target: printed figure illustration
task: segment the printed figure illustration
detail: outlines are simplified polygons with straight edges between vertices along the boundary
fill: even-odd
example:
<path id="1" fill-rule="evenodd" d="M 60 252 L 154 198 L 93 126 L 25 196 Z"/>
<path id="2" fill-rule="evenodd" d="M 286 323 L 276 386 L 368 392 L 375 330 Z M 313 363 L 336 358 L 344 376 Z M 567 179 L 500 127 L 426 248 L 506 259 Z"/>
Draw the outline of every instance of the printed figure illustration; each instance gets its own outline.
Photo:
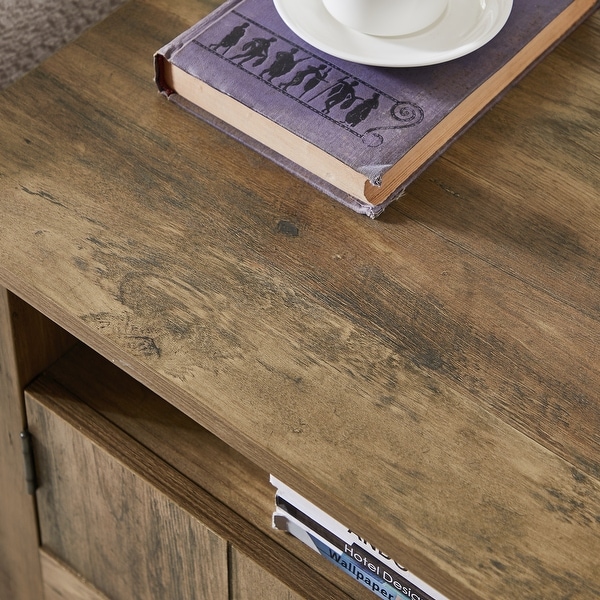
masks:
<path id="1" fill-rule="evenodd" d="M 299 97 L 301 98 L 320 83 L 326 80 L 327 74 L 332 70 L 324 64 L 320 64 L 319 66 L 310 65 L 306 68 L 297 72 L 290 81 L 280 83 L 279 86 L 283 91 L 287 91 L 289 87 L 294 87 L 302 84 L 307 77 L 309 78 L 303 87 L 303 90 Z"/>
<path id="2" fill-rule="evenodd" d="M 249 22 L 246 22 L 235 27 L 217 43 L 209 45 L 210 49 L 217 51 L 221 48 L 226 48 L 222 55 L 226 55 L 229 50 L 238 44 L 246 32 L 246 30 L 249 26 Z"/>
<path id="3" fill-rule="evenodd" d="M 356 100 L 355 88 L 358 86 L 359 82 L 355 80 L 348 82 L 346 76 L 334 84 L 328 91 L 327 97 L 323 111 L 324 114 L 329 114 L 333 107 L 339 105 L 341 109 L 348 109 Z"/>
<path id="4" fill-rule="evenodd" d="M 268 38 L 254 38 L 252 41 L 248 42 L 242 46 L 242 53 L 238 54 L 231 59 L 234 60 L 241 58 L 243 59 L 236 64 L 241 65 L 249 61 L 254 60 L 252 64 L 255 67 L 263 64 L 268 57 L 268 51 L 271 44 L 277 41 L 275 37 Z"/>
<path id="5" fill-rule="evenodd" d="M 272 85 L 274 79 L 288 77 L 276 85 L 275 89 L 286 93 L 288 97 L 318 113 L 359 138 L 367 146 L 375 147 L 384 144 L 386 133 L 412 127 L 423 121 L 424 113 L 421 107 L 411 102 L 394 98 L 375 88 L 367 82 L 354 78 L 350 74 L 307 49 L 293 44 L 284 38 L 279 39 L 269 30 L 238 13 L 239 21 L 218 41 L 207 45 L 199 43 L 231 63 Z M 272 61 L 260 71 L 254 71 L 268 60 Z M 237 47 L 237 53 L 231 58 L 226 55 Z M 300 63 L 312 59 L 312 63 L 299 67 Z M 243 42 L 246 35 L 254 37 L 249 41 Z"/>
<path id="6" fill-rule="evenodd" d="M 345 121 L 347 123 L 354 127 L 367 118 L 371 111 L 378 108 L 380 95 L 378 93 L 374 93 L 370 99 L 366 99 L 361 102 L 346 114 Z"/>
<path id="7" fill-rule="evenodd" d="M 298 51 L 295 47 L 288 51 L 281 51 L 277 52 L 274 62 L 266 69 L 260 73 L 261 78 L 268 73 L 267 81 L 272 82 L 273 79 L 285 75 L 293 70 L 297 64 L 310 58 L 311 57 L 306 57 L 298 59 L 295 59 L 295 55 Z"/>

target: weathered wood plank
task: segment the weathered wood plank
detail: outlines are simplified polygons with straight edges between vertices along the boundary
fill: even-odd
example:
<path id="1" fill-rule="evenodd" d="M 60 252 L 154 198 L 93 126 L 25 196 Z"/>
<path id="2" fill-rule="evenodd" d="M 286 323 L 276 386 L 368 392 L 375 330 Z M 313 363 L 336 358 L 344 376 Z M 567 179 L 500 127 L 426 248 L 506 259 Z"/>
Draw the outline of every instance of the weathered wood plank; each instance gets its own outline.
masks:
<path id="1" fill-rule="evenodd" d="M 392 554 L 406 556 L 409 567 L 454 597 L 509 597 L 517 594 L 589 594 L 599 584 L 587 548 L 597 545 L 598 388 L 598 198 L 590 193 L 595 183 L 593 113 L 595 102 L 593 58 L 571 66 L 570 54 L 596 56 L 598 37 L 585 32 L 598 25 L 596 14 L 574 43 L 569 40 L 557 58 L 544 63 L 416 183 L 405 198 L 375 223 L 356 217 L 249 151 L 158 98 L 144 60 L 191 15 L 179 2 L 168 9 L 134 2 L 114 17 L 99 36 L 84 39 L 15 87 L 9 101 L 2 100 L 8 153 L 2 152 L 2 190 L 10 200 L 3 209 L 0 277 L 31 302 L 266 470 L 271 470 Z M 581 497 L 592 498 L 567 521 L 560 519 Z M 565 569 L 581 553 L 574 583 Z M 563 71 L 548 83 L 548 64 Z M 556 525 L 550 541 L 544 536 L 549 524 Z M 118 33 L 135 22 L 128 39 Z M 572 114 L 559 109 L 562 102 L 571 103 Z M 512 569 L 509 579 L 496 565 Z M 547 577 L 557 567 L 563 576 Z"/>

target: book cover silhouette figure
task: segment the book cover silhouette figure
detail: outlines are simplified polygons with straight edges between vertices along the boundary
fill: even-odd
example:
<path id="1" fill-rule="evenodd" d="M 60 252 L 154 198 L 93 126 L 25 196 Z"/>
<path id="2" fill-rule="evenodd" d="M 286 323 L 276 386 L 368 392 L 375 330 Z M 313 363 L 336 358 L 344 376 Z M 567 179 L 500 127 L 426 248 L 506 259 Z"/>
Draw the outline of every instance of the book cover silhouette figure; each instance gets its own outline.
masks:
<path id="1" fill-rule="evenodd" d="M 348 82 L 345 76 L 329 89 L 323 113 L 328 115 L 334 106 L 340 105 L 340 108 L 345 109 L 350 107 L 356 99 L 355 89 L 359 82 L 355 80 L 351 82 Z"/>
<path id="2" fill-rule="evenodd" d="M 309 59 L 311 57 L 306 57 L 298 59 L 295 59 L 295 55 L 298 51 L 297 48 L 293 48 L 288 51 L 281 51 L 277 52 L 274 62 L 266 69 L 260 73 L 261 78 L 268 73 L 267 81 L 271 82 L 275 78 L 281 77 L 292 71 L 298 63 Z"/>
<path id="3" fill-rule="evenodd" d="M 320 64 L 319 66 L 309 65 L 308 67 L 297 72 L 291 80 L 287 82 L 280 82 L 279 87 L 285 91 L 287 91 L 289 87 L 294 87 L 302 84 L 307 77 L 311 77 L 304 86 L 303 91 L 300 97 L 315 87 L 321 82 L 326 80 L 327 73 L 332 69 L 327 69 L 326 64 Z"/>
<path id="4" fill-rule="evenodd" d="M 249 22 L 246 22 L 235 27 L 217 43 L 212 44 L 208 47 L 213 50 L 217 51 L 221 48 L 225 48 L 225 51 L 221 54 L 226 55 L 229 50 L 238 44 L 245 34 L 246 30 L 249 26 Z"/>
<path id="5" fill-rule="evenodd" d="M 348 112 L 345 118 L 345 122 L 354 127 L 366 119 L 369 115 L 371 111 L 378 108 L 380 95 L 375 92 L 371 98 L 363 100 L 356 106 L 352 110 Z"/>
<path id="6" fill-rule="evenodd" d="M 260 66 L 268 57 L 269 48 L 272 43 L 278 41 L 273 37 L 269 38 L 255 38 L 242 46 L 242 53 L 238 54 L 231 59 L 236 60 L 242 58 L 237 64 L 241 65 L 254 59 L 253 66 Z"/>

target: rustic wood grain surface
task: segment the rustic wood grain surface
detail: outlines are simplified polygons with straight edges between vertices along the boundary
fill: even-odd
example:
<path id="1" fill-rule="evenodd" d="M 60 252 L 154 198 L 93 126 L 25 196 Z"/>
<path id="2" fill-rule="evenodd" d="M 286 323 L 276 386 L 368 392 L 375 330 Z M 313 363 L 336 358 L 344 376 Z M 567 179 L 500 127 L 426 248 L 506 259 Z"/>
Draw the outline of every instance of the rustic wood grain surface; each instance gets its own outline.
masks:
<path id="1" fill-rule="evenodd" d="M 600 408 L 599 292 L 600 215 L 598 155 L 599 39 L 597 13 L 546 59 L 411 186 L 406 196 L 375 222 L 353 214 L 158 96 L 152 82 L 151 53 L 218 4 L 135 0 L 2 95 L 0 278 L 3 284 L 182 410 L 265 470 L 276 474 L 452 598 L 590 598 L 600 594 Z"/>

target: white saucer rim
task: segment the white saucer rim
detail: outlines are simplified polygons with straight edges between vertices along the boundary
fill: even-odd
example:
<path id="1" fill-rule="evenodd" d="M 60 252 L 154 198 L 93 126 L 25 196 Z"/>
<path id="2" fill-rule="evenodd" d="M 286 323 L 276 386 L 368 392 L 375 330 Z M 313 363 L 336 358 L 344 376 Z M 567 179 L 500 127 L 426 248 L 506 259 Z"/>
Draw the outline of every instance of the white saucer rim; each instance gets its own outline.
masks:
<path id="1" fill-rule="evenodd" d="M 382 57 L 374 58 L 338 48 L 315 36 L 291 18 L 286 7 L 299 0 L 273 0 L 276 9 L 282 19 L 291 30 L 309 44 L 321 51 L 341 59 L 370 66 L 400 68 L 428 66 L 439 64 L 462 57 L 482 47 L 494 38 L 504 27 L 512 11 L 514 0 L 494 0 L 494 8 L 498 8 L 497 16 L 492 26 L 486 29 L 482 36 L 466 41 L 461 41 L 452 49 L 425 55 L 417 53 L 417 59 L 400 58 L 393 56 L 388 58 Z M 410 47 L 410 42 L 423 34 L 421 30 L 412 35 L 406 35 L 395 38 L 384 38 L 389 42 L 398 41 L 398 48 L 404 50 Z M 352 36 L 360 36 L 364 39 L 370 37 L 347 28 L 332 17 L 326 17 L 331 19 L 331 23 L 336 29 Z M 432 29 L 437 31 L 447 19 L 442 18 Z M 483 18 L 491 9 L 487 3 L 482 9 Z M 481 0 L 471 0 L 475 3 Z"/>

